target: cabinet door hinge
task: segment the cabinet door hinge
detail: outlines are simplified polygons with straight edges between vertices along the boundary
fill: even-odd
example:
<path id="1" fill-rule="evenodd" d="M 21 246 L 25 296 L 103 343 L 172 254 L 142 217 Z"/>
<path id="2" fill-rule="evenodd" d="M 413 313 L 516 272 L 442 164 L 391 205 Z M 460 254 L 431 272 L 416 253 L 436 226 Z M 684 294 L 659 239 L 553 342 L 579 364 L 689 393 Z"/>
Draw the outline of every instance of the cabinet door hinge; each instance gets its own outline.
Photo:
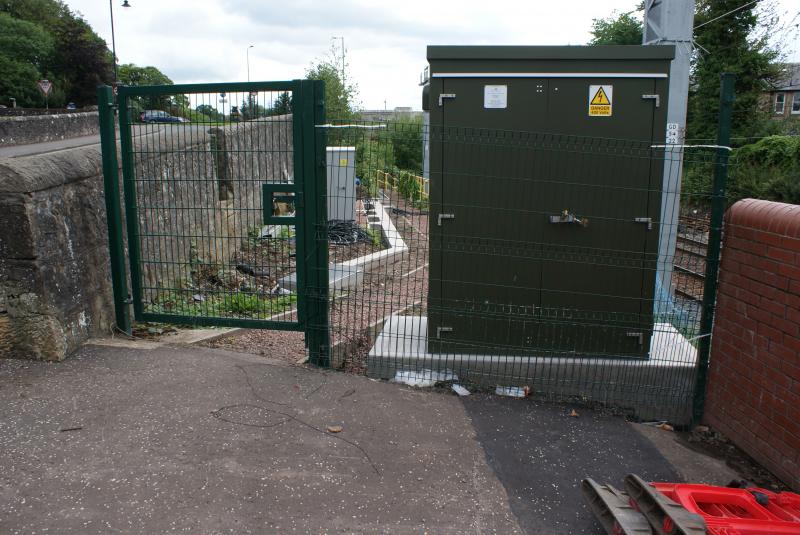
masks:
<path id="1" fill-rule="evenodd" d="M 442 221 L 446 219 L 455 219 L 455 215 L 450 213 L 440 213 L 437 218 L 438 226 L 442 226 Z"/>
<path id="2" fill-rule="evenodd" d="M 440 107 L 443 106 L 443 100 L 446 99 L 453 99 L 457 98 L 455 93 L 443 93 L 439 95 L 438 99 L 438 103 Z"/>
<path id="3" fill-rule="evenodd" d="M 637 338 L 638 343 L 641 347 L 642 346 L 644 341 L 644 334 L 641 332 L 627 332 L 626 335 L 628 337 Z"/>
<path id="4" fill-rule="evenodd" d="M 436 338 L 439 339 L 441 338 L 441 334 L 445 332 L 453 332 L 453 327 L 439 326 L 438 325 L 436 334 Z"/>

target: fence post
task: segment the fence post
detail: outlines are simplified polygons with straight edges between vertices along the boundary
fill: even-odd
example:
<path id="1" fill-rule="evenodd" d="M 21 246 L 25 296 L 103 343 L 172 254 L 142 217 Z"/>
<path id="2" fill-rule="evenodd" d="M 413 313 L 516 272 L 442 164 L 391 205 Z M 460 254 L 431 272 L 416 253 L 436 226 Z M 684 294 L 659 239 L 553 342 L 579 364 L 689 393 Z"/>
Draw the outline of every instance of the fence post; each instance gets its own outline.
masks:
<path id="1" fill-rule="evenodd" d="M 310 363 L 320 366 L 330 366 L 330 333 L 328 303 L 329 297 L 327 219 L 326 186 L 326 130 L 317 126 L 325 123 L 324 88 L 324 81 L 301 81 L 305 86 L 303 108 L 305 116 L 303 123 L 305 222 L 305 230 L 307 242 L 306 255 L 308 280 L 307 289 L 309 309 L 306 326 Z"/>
<path id="2" fill-rule="evenodd" d="M 716 151 L 711 202 L 711 215 L 708 240 L 703 301 L 698 349 L 698 365 L 694 393 L 692 418 L 695 423 L 701 420 L 704 410 L 711 343 L 711 334 L 714 320 L 723 220 L 730 148 L 732 113 L 734 98 L 735 74 L 723 73 L 721 77 L 720 105 Z"/>
<path id="3" fill-rule="evenodd" d="M 131 323 L 124 248 L 122 229 L 122 214 L 120 200 L 119 173 L 114 110 L 115 110 L 113 89 L 108 86 L 99 86 L 97 89 L 104 190 L 113 294 L 116 326 L 127 334 L 131 335 Z"/>

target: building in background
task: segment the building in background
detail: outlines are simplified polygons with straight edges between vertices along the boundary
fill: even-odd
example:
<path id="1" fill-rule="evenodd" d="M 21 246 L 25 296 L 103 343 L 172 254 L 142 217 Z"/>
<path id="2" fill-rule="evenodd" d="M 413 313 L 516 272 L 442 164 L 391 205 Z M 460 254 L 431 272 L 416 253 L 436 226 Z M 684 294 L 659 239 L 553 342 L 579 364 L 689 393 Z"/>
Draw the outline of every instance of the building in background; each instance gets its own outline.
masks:
<path id="1" fill-rule="evenodd" d="M 411 107 L 395 107 L 394 109 L 384 110 L 363 110 L 359 112 L 361 120 L 366 121 L 391 121 L 405 118 L 422 117 L 422 111 L 413 111 Z"/>
<path id="2" fill-rule="evenodd" d="M 774 119 L 780 119 L 791 118 L 800 119 L 800 63 L 787 63 L 784 67 L 783 76 L 765 93 L 764 102 Z"/>

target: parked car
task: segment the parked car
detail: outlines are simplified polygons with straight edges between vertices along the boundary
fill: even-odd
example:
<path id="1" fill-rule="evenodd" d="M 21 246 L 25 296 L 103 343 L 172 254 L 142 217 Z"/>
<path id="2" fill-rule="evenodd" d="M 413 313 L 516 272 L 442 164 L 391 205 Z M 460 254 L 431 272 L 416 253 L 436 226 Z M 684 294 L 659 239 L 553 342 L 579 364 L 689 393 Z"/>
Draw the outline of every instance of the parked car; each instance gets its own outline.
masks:
<path id="1" fill-rule="evenodd" d="M 140 121 L 148 123 L 176 123 L 189 122 L 186 118 L 171 116 L 170 114 L 162 110 L 146 110 L 140 113 Z"/>
<path id="2" fill-rule="evenodd" d="M 74 102 L 70 102 L 66 105 L 66 109 L 69 110 L 76 110 L 77 108 L 75 103 Z"/>

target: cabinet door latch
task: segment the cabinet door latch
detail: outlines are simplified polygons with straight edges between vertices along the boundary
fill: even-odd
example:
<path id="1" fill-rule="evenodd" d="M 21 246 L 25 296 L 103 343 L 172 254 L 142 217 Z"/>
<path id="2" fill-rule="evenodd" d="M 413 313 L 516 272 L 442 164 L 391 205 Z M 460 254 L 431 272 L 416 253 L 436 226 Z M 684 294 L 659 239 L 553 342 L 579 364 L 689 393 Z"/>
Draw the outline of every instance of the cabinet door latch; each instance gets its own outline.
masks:
<path id="1" fill-rule="evenodd" d="M 652 222 L 652 218 L 648 217 L 638 217 L 633 219 L 635 223 L 640 223 L 647 224 L 647 230 L 652 230 L 653 226 Z"/>

